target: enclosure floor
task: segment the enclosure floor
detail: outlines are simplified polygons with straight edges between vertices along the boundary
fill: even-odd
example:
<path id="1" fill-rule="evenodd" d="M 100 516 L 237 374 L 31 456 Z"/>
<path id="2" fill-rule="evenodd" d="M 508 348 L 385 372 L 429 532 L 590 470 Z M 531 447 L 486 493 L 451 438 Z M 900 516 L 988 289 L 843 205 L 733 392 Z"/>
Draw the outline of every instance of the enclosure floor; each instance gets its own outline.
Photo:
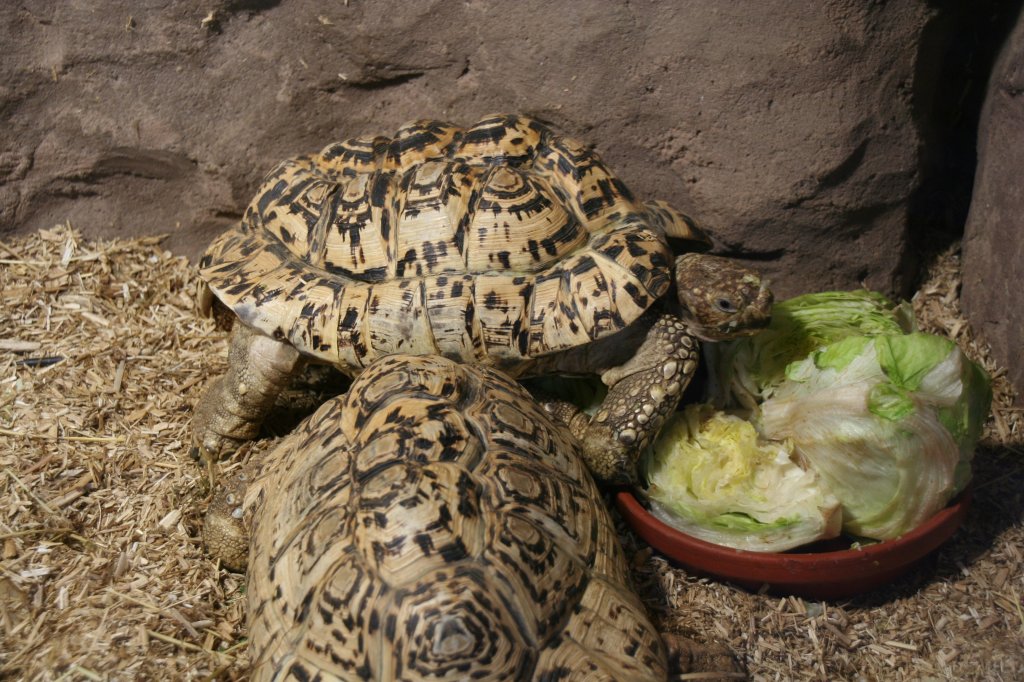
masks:
<path id="1" fill-rule="evenodd" d="M 188 456 L 189 413 L 205 381 L 224 369 L 225 337 L 195 312 L 196 275 L 186 262 L 165 252 L 156 239 L 94 243 L 83 241 L 70 229 L 61 227 L 0 246 L 0 679 L 243 679 L 246 667 L 242 577 L 223 571 L 205 556 L 197 537 L 208 492 L 203 474 Z M 997 367 L 992 367 L 958 311 L 959 259 L 954 250 L 938 259 L 914 303 L 926 329 L 949 334 L 996 375 L 994 413 L 977 454 L 974 502 L 963 529 L 915 573 L 869 596 L 832 603 L 751 594 L 728 585 L 691 577 L 642 545 L 628 530 L 622 533 L 642 596 L 665 629 L 729 644 L 745 660 L 754 679 L 805 680 L 1024 679 L 1024 422 Z"/>

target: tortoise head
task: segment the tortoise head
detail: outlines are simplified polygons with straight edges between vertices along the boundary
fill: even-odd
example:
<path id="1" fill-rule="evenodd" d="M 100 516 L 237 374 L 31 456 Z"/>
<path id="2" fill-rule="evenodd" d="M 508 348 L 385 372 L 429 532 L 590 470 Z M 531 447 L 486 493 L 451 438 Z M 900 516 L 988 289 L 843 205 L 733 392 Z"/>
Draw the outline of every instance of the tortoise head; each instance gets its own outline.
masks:
<path id="1" fill-rule="evenodd" d="M 773 296 L 767 282 L 756 272 L 726 258 L 689 252 L 677 258 L 675 262 L 675 277 L 679 299 L 683 307 L 682 315 L 694 335 L 704 340 L 717 341 L 752 334 L 766 326 L 770 321 Z"/>

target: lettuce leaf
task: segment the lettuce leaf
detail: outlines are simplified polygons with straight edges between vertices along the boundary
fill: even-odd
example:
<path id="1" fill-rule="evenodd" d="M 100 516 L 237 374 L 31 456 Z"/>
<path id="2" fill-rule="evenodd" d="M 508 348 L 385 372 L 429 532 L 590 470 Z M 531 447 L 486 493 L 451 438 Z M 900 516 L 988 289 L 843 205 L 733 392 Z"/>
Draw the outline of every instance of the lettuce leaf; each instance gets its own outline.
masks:
<path id="1" fill-rule="evenodd" d="M 914 330 L 913 314 L 907 303 L 895 304 L 880 293 L 864 290 L 835 291 L 802 295 L 775 304 L 770 325 L 756 335 L 718 344 L 712 400 L 717 405 L 740 405 L 753 410 L 758 401 L 770 395 L 775 387 L 785 379 L 790 365 L 807 357 L 814 351 L 849 337 L 900 335 Z M 860 348 L 841 347 L 833 349 L 833 356 L 820 360 L 836 366 L 858 354 Z"/>

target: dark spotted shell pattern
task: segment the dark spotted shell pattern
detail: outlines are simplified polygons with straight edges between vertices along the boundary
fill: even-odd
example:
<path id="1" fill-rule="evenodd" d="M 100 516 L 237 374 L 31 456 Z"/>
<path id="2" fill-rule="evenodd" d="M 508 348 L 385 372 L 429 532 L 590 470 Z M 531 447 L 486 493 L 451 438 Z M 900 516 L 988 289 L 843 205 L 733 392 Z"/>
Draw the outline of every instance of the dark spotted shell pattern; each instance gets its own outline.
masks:
<path id="1" fill-rule="evenodd" d="M 523 116 L 490 116 L 466 129 L 436 121 L 418 121 L 402 127 L 394 137 L 357 138 L 329 145 L 318 154 L 285 160 L 267 176 L 241 222 L 215 240 L 200 263 L 201 273 L 215 295 L 245 322 L 265 334 L 289 341 L 302 352 L 356 373 L 376 358 L 393 353 L 433 354 L 515 370 L 533 358 L 578 346 L 625 328 L 670 287 L 670 253 L 662 228 L 650 221 L 644 208 L 589 148 Z"/>
<path id="2" fill-rule="evenodd" d="M 553 423 L 523 389 L 501 373 L 440 358 L 393 355 L 377 362 L 357 379 L 347 395 L 329 401 L 266 457 L 245 501 L 253 525 L 248 580 L 250 654 L 256 679 L 335 680 L 665 680 L 665 647 L 628 582 L 627 565 L 609 514 L 567 431 Z"/>

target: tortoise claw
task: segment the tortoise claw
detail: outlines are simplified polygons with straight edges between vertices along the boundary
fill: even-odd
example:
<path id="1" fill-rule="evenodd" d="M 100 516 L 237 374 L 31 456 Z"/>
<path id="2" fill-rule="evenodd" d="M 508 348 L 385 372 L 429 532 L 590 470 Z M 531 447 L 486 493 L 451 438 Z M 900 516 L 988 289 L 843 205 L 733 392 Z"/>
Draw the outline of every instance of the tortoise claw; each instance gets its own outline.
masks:
<path id="1" fill-rule="evenodd" d="M 593 476 L 601 482 L 613 485 L 627 485 L 635 482 L 635 461 L 637 452 L 634 448 L 623 446 L 617 441 L 614 432 L 604 424 L 597 423 L 575 405 L 564 400 L 547 400 L 541 403 L 547 414 L 557 423 L 564 424 L 581 445 L 581 456 Z"/>
<path id="2" fill-rule="evenodd" d="M 211 555 L 220 560 L 221 565 L 230 570 L 237 572 L 244 572 L 247 564 L 249 541 L 249 533 L 244 521 L 243 506 L 247 478 L 243 475 L 237 474 L 228 478 L 213 488 L 214 494 L 205 516 L 202 532 L 203 541 Z M 209 466 L 212 486 L 215 463 Z"/>

